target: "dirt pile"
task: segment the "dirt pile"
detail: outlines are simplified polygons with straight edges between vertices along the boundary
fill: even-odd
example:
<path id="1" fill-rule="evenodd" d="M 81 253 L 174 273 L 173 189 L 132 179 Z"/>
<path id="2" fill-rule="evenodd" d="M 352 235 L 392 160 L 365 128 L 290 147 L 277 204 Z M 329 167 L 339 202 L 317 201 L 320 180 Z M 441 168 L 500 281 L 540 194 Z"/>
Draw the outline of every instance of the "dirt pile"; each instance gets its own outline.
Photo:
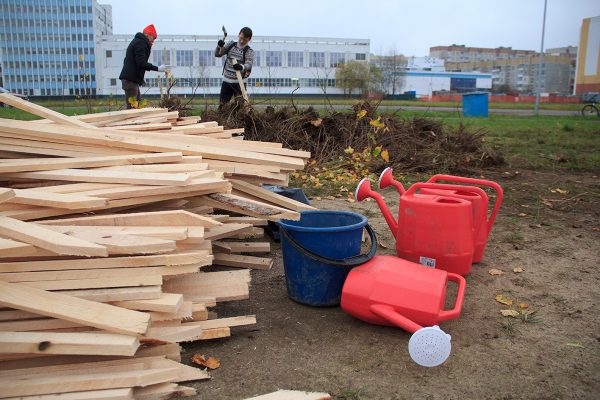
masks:
<path id="1" fill-rule="evenodd" d="M 441 171 L 452 172 L 464 172 L 472 169 L 498 165 L 504 162 L 502 155 L 485 143 L 486 130 L 468 127 L 462 124 L 451 126 L 438 120 L 419 117 L 405 118 L 401 116 L 377 114 L 377 106 L 365 101 L 355 105 L 352 112 L 325 111 L 320 113 L 311 107 L 303 109 L 295 107 L 267 108 L 263 110 L 246 106 L 241 102 L 231 102 L 219 110 L 208 110 L 202 115 L 203 119 L 217 121 L 227 128 L 244 127 L 246 139 L 277 142 L 283 143 L 285 147 L 310 151 L 318 166 L 346 156 L 349 150 L 360 152 L 366 149 L 375 156 L 368 161 L 369 169 L 376 170 L 389 165 L 407 172 Z M 385 157 L 377 157 L 383 150 Z"/>

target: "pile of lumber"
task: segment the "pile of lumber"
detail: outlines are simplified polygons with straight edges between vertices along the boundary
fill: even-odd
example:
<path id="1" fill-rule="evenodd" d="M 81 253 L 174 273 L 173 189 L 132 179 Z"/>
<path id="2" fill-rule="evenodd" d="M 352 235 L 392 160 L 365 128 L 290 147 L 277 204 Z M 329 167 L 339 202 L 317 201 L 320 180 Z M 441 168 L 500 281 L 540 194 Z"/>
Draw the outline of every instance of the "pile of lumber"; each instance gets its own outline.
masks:
<path id="1" fill-rule="evenodd" d="M 286 185 L 291 171 L 303 168 L 309 154 L 284 148 L 278 143 L 249 142 L 230 136 L 235 132 L 201 130 L 218 126 L 205 122 L 201 128 L 197 118 L 183 119 L 165 109 L 130 110 L 69 117 L 8 95 L 0 95 L 0 100 L 44 118 L 37 121 L 0 120 L 0 316 L 0 398 L 52 395 L 52 399 L 165 398 L 174 394 L 191 395 L 196 391 L 179 383 L 210 378 L 205 370 L 181 364 L 179 343 L 230 336 L 232 327 L 254 324 L 257 320 L 252 314 L 220 319 L 212 309 L 218 302 L 241 300 L 249 298 L 250 269 L 270 269 L 269 242 L 248 241 L 265 235 L 262 227 L 269 221 L 299 218 L 299 211 L 311 208 L 261 188 L 262 183 Z M 212 264 L 228 267 L 208 273 L 201 269 Z"/>

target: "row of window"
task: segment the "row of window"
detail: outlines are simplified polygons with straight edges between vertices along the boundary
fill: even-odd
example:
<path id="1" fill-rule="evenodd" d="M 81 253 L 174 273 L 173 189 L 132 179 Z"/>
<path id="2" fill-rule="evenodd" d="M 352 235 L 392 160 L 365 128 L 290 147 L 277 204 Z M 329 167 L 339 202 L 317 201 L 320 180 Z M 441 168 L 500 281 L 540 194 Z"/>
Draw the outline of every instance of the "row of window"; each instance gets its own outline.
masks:
<path id="1" fill-rule="evenodd" d="M 12 2 L 8 1 L 3 8 L 7 11 L 18 13 L 31 13 L 38 12 L 45 13 L 68 12 L 75 13 L 79 12 L 88 13 L 92 13 L 91 1 L 88 0 L 83 2 L 71 1 L 69 2 L 73 5 L 58 4 L 54 5 L 49 2 L 45 2 L 45 4 L 39 4 L 39 2 L 32 2 L 28 5 L 24 4 L 26 1 L 19 0 Z"/>
<path id="2" fill-rule="evenodd" d="M 152 62 L 157 65 L 166 64 L 176 66 L 194 66 L 193 50 L 175 50 L 175 60 L 171 59 L 172 52 L 169 50 L 152 50 Z M 258 51 L 255 55 L 254 65 L 260 67 L 283 67 L 283 51 L 266 51 L 262 58 L 262 52 Z M 304 67 L 305 56 L 305 52 L 301 51 L 287 51 L 287 67 Z M 308 52 L 308 67 L 317 68 L 324 68 L 326 64 L 325 52 Z M 215 66 L 214 50 L 198 50 L 198 66 Z M 346 61 L 346 54 L 337 52 L 330 53 L 328 67 L 334 68 Z M 366 60 L 366 54 L 362 53 L 358 53 L 354 56 L 356 60 Z M 106 50 L 106 58 L 112 58 L 112 50 Z M 224 57 L 219 63 L 224 63 Z"/>
<path id="3" fill-rule="evenodd" d="M 94 53 L 93 48 L 89 47 L 80 48 L 68 47 L 61 48 L 12 48 L 4 49 L 4 55 L 27 55 L 34 56 L 28 58 L 37 58 L 44 55 L 69 55 L 73 56 L 86 55 L 93 55 Z M 13 57 L 6 57 L 5 60 L 9 59 Z M 63 57 L 68 59 L 71 57 Z"/>
<path id="4" fill-rule="evenodd" d="M 247 83 L 249 87 L 297 87 L 336 87 L 336 79 L 301 78 L 300 79 L 284 78 L 249 78 Z M 176 83 L 176 87 L 220 87 L 222 82 L 222 78 L 179 78 Z M 146 82 L 149 87 L 159 87 L 159 79 L 162 81 L 162 86 L 165 87 L 165 83 L 164 78 L 147 78 Z M 121 84 L 118 79 L 112 78 L 110 81 L 110 86 L 117 86 Z"/>
<path id="5" fill-rule="evenodd" d="M 57 28 L 92 28 L 93 24 L 91 20 L 73 19 L 73 17 L 65 15 L 64 19 L 50 20 L 43 18 L 45 14 L 41 14 L 32 19 L 21 19 L 5 25 L 11 28 L 11 30 L 22 31 L 27 28 L 34 27 L 42 27 L 49 31 L 51 27 Z M 19 27 L 25 29 L 18 29 Z"/>
<path id="6" fill-rule="evenodd" d="M 93 41 L 94 37 L 93 33 L 74 33 L 52 34 L 41 34 L 37 33 L 35 34 L 24 34 L 14 40 L 10 40 L 7 35 L 0 35 L 3 41 L 6 40 L 9 44 L 8 48 L 16 48 L 17 46 L 22 48 L 27 47 L 36 42 L 44 41 L 47 43 L 72 40 L 73 41 Z M 25 43 L 26 41 L 30 43 Z"/>

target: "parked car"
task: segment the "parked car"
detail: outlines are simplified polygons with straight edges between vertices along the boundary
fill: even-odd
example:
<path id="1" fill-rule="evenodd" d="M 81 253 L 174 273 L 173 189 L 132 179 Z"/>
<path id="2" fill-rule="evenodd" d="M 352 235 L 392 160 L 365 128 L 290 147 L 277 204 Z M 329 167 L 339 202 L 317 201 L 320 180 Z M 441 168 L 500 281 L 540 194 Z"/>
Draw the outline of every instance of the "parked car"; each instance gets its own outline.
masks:
<path id="1" fill-rule="evenodd" d="M 10 93 L 14 95 L 15 96 L 28 101 L 29 100 L 28 96 L 16 93 L 11 92 L 6 89 L 2 87 L 0 87 L 0 94 L 6 93 Z M 11 106 L 8 105 L 3 103 L 0 100 L 0 107 L 10 108 Z"/>

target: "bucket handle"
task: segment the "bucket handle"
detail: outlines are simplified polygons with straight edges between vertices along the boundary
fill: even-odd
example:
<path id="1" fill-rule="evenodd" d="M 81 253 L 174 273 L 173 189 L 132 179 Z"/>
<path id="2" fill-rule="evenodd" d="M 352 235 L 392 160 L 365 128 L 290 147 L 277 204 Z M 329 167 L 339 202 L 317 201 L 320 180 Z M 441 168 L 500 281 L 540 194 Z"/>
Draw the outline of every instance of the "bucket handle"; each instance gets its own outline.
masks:
<path id="1" fill-rule="evenodd" d="M 457 318 L 460 314 L 462 307 L 465 293 L 466 285 L 466 281 L 464 277 L 460 275 L 453 273 L 448 273 L 446 278 L 450 281 L 455 281 L 458 285 L 458 289 L 453 309 L 449 310 L 444 310 L 440 311 L 439 316 L 440 321 L 444 321 Z"/>
<path id="2" fill-rule="evenodd" d="M 330 265 L 352 267 L 365 263 L 374 257 L 377 249 L 377 241 L 375 232 L 369 224 L 365 226 L 371 242 L 371 247 L 368 253 L 341 259 L 332 259 L 321 256 L 307 249 L 292 237 L 287 231 L 287 229 L 280 225 L 280 231 L 292 245 L 299 252 L 315 261 Z"/>
<path id="3" fill-rule="evenodd" d="M 451 182 L 456 182 L 489 187 L 495 190 L 496 194 L 497 194 L 493 208 L 489 218 L 487 218 L 487 234 L 488 236 L 493 225 L 503 199 L 503 189 L 499 184 L 493 181 L 481 179 L 463 177 L 441 174 L 436 174 L 427 181 L 429 183 L 434 183 L 441 180 Z"/>

